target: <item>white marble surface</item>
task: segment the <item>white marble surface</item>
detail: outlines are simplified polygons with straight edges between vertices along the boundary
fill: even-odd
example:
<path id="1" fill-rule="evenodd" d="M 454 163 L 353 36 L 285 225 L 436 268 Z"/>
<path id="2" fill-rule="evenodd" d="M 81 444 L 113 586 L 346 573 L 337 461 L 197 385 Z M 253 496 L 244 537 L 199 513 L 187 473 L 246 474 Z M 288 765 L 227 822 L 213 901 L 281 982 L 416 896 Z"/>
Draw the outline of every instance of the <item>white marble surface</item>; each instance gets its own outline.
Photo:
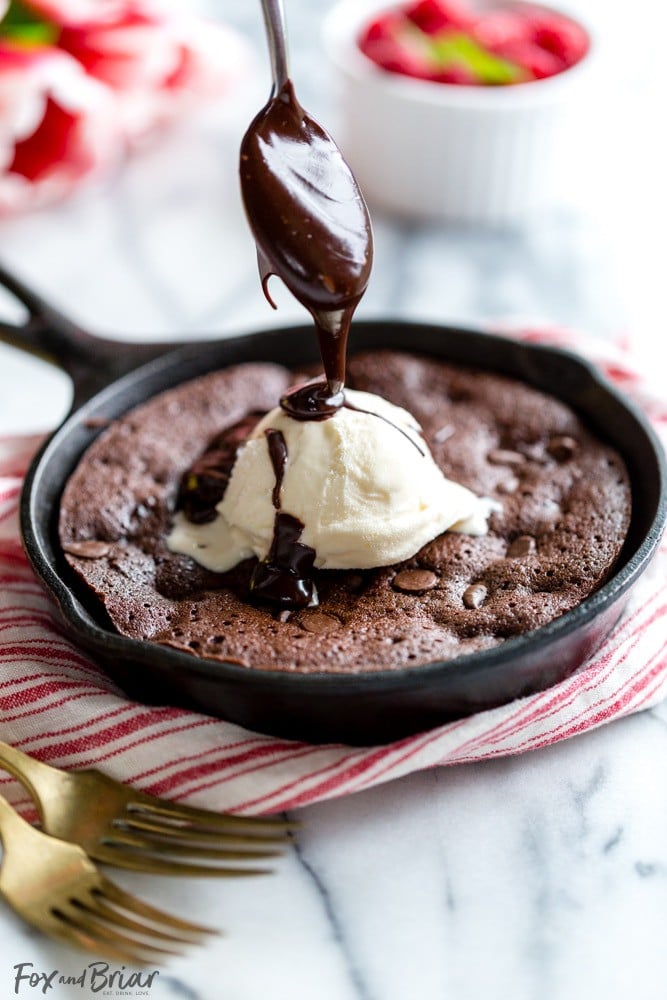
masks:
<path id="1" fill-rule="evenodd" d="M 117 875 L 119 880 L 165 908 L 179 909 L 226 931 L 226 936 L 162 971 L 147 995 L 156 1000 L 475 1000 L 662 1000 L 667 994 L 667 710 L 664 706 L 532 755 L 420 774 L 350 798 L 304 809 L 296 842 L 272 878 L 233 884 Z M 630 18 L 626 2 L 580 0 L 570 5 L 589 15 L 602 33 L 607 79 L 578 174 L 564 182 L 562 206 L 521 231 L 488 233 L 400 224 L 376 216 L 377 255 L 373 282 L 361 312 L 476 323 L 525 317 L 578 326 L 607 337 L 626 331 L 660 377 L 665 371 L 663 288 L 666 173 L 656 135 L 666 91 L 658 69 L 665 35 L 654 0 L 637 0 Z M 160 141 L 109 182 L 56 209 L 0 225 L 0 254 L 4 262 L 81 324 L 122 338 L 233 332 L 302 318 L 288 296 L 279 292 L 280 312 L 273 316 L 261 296 L 236 188 L 235 162 L 239 125 L 212 112 Z M 0 351 L 0 432 L 51 427 L 67 409 L 68 387 L 64 377 L 4 347 Z M 328 121 L 335 120 L 335 101 L 316 38 L 326 2 L 288 0 L 296 79 L 305 105 Z M 42 940 L 2 909 L 0 916 L 0 996 L 14 996 L 14 964 L 32 962 L 35 970 L 79 974 L 88 960 Z M 199 3 L 261 40 L 258 4 Z M 57 986 L 47 994 L 58 999 L 104 995 L 74 986 Z M 2 316 L 13 316 L 12 303 L 1 299 Z M 18 996 L 42 995 L 21 985 Z"/>

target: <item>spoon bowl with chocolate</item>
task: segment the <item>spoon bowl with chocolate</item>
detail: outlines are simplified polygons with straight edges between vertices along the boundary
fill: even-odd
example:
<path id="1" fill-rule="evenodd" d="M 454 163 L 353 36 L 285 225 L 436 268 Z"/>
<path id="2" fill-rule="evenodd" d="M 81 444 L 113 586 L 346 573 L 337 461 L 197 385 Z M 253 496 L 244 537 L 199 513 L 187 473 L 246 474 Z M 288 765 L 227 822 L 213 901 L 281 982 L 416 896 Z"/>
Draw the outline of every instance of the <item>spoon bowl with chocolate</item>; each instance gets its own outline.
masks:
<path id="1" fill-rule="evenodd" d="M 343 569 L 305 568 L 318 597 L 290 607 L 253 597 L 249 588 L 259 560 L 252 555 L 222 574 L 168 548 L 166 541 L 177 511 L 206 520 L 242 444 L 296 377 L 317 371 L 318 348 L 307 327 L 289 327 L 227 340 L 175 346 L 122 344 L 90 336 L 56 313 L 12 276 L 0 270 L 1 283 L 26 305 L 31 316 L 23 328 L 0 323 L 2 339 L 57 360 L 76 384 L 74 410 L 37 455 L 25 482 L 21 511 L 24 546 L 36 573 L 54 599 L 69 633 L 130 695 L 146 702 L 188 706 L 260 731 L 307 741 L 371 744 L 389 741 L 551 686 L 581 665 L 617 622 L 629 593 L 657 549 L 667 516 L 666 474 L 663 454 L 646 419 L 586 362 L 559 349 L 522 343 L 472 330 L 397 321 L 358 322 L 353 330 L 347 385 L 354 391 L 378 393 L 415 414 L 435 462 L 446 475 L 493 501 L 487 533 L 478 535 L 444 532 L 402 562 L 377 568 Z"/>

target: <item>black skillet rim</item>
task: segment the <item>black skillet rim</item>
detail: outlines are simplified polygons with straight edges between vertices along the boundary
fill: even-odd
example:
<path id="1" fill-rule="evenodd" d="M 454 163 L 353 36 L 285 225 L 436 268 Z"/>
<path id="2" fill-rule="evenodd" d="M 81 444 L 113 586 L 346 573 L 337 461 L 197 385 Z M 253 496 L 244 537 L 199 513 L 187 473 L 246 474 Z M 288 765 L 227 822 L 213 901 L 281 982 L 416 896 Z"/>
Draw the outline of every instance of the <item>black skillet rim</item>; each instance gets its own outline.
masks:
<path id="1" fill-rule="evenodd" d="M 526 656 L 582 629 L 612 605 L 634 584 L 656 553 L 667 519 L 667 464 L 661 444 L 645 415 L 590 362 L 568 349 L 518 340 L 472 328 L 452 327 L 403 319 L 376 319 L 357 322 L 357 332 L 384 329 L 404 331 L 412 327 L 427 335 L 468 335 L 529 353 L 555 357 L 585 372 L 587 377 L 624 409 L 642 431 L 654 455 L 659 478 L 659 489 L 655 512 L 646 535 L 626 561 L 600 589 L 571 610 L 539 628 L 507 640 L 492 649 L 462 655 L 449 660 L 430 662 L 409 667 L 356 673 L 313 672 L 301 673 L 246 666 L 195 656 L 154 643 L 125 637 L 94 621 L 94 614 L 74 594 L 49 560 L 32 524 L 40 521 L 35 508 L 40 477 L 52 451 L 85 416 L 86 410 L 98 407 L 139 377 L 143 380 L 192 357 L 193 350 L 202 351 L 201 341 L 196 348 L 181 346 L 118 379 L 70 415 L 38 451 L 25 478 L 20 507 L 21 527 L 25 549 L 36 573 L 57 602 L 66 621 L 87 648 L 103 652 L 105 656 L 117 652 L 138 665 L 145 660 L 155 667 L 155 656 L 160 656 L 160 667 L 177 667 L 214 681 L 218 677 L 244 685 L 297 689 L 301 693 L 335 690 L 340 693 L 405 690 L 433 682 L 442 671 L 471 673 L 507 668 L 514 656 Z M 211 353 L 225 345 L 229 350 L 252 341 L 296 332 L 310 334 L 308 326 L 291 326 L 255 331 L 222 341 L 211 341 Z M 59 542 L 53 543 L 53 523 L 45 527 L 55 553 L 60 554 Z M 352 348 L 367 349 L 366 345 L 353 343 Z M 443 353 L 434 354 L 442 360 L 451 360 Z M 149 399 L 147 395 L 124 410 Z M 496 371 L 495 367 L 482 364 L 478 367 Z M 240 362 L 228 360 L 219 367 Z M 174 380 L 175 386 L 187 378 Z M 428 353 L 418 348 L 415 353 Z M 51 521 L 55 512 L 48 512 Z"/>

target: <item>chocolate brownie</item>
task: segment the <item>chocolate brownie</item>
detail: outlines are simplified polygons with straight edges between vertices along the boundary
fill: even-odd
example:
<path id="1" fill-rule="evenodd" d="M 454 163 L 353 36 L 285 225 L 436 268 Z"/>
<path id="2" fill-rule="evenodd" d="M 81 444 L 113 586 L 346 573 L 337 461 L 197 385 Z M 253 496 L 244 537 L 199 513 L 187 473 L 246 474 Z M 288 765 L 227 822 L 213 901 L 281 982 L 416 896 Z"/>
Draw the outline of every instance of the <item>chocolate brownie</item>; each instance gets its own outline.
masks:
<path id="1" fill-rule="evenodd" d="M 118 632 L 211 659 L 281 671 L 357 672 L 401 668 L 494 647 L 506 638 L 540 627 L 578 604 L 608 578 L 622 546 L 630 518 L 630 485 L 621 456 L 593 435 L 567 405 L 516 380 L 407 353 L 379 351 L 350 358 L 348 385 L 377 394 L 411 411 L 423 427 L 425 437 L 444 475 L 497 502 L 484 537 L 447 533 L 433 540 L 405 563 L 371 570 L 315 571 L 320 606 L 291 612 L 249 601 L 248 586 L 256 560 L 247 560 L 225 574 L 213 574 L 167 548 L 166 541 L 188 469 L 216 471 L 222 479 L 205 502 L 215 502 L 215 489 L 222 490 L 237 446 L 261 413 L 273 407 L 298 374 L 272 364 L 252 363 L 215 372 L 156 396 L 106 428 L 86 452 L 66 485 L 60 511 L 60 538 L 68 563 L 99 598 Z"/>

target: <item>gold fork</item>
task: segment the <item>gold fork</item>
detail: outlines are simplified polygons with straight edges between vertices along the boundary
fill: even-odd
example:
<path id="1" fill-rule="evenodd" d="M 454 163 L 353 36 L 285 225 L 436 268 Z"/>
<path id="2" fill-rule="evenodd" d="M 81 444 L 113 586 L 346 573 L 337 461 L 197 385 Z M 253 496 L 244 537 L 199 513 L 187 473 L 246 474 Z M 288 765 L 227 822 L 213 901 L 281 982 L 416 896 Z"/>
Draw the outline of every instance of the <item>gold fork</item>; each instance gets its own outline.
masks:
<path id="1" fill-rule="evenodd" d="M 102 875 L 80 847 L 61 841 L 37 830 L 21 818 L 4 798 L 0 795 L 0 840 L 4 849 L 0 871 L 0 893 L 14 910 L 31 925 L 62 942 L 111 958 L 143 965 L 182 951 L 174 946 L 201 944 L 205 935 L 216 932 L 170 915 L 145 903 L 124 891 Z"/>
<path id="2" fill-rule="evenodd" d="M 252 818 L 212 812 L 174 803 L 134 790 L 95 770 L 65 772 L 36 760 L 0 741 L 0 764 L 20 781 L 35 800 L 44 833 L 77 844 L 92 858 L 118 867 L 158 874 L 179 875 L 232 876 L 270 873 L 271 868 L 248 866 L 252 862 L 279 855 L 293 826 L 275 818 Z"/>

